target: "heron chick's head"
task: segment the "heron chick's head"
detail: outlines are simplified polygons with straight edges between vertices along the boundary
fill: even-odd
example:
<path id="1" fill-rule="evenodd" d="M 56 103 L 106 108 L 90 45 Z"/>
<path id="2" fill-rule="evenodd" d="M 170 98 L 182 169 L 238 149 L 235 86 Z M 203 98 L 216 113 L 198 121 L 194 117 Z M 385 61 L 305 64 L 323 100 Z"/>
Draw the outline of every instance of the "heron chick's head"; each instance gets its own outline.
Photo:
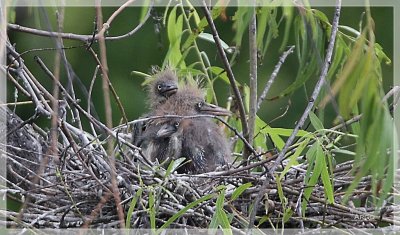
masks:
<path id="1" fill-rule="evenodd" d="M 157 73 L 153 75 L 152 81 L 148 83 L 149 98 L 150 108 L 154 109 L 161 105 L 170 97 L 175 94 L 178 90 L 178 78 L 175 72 L 168 68 L 164 70 Z"/>
<path id="2" fill-rule="evenodd" d="M 159 113 L 166 114 L 171 114 L 184 116 L 200 114 L 205 114 L 221 116 L 227 116 L 232 115 L 230 111 L 224 108 L 205 102 L 204 95 L 205 97 L 204 90 L 200 88 L 196 85 L 190 84 L 185 84 L 175 93 L 173 97 L 164 103 L 160 108 Z"/>

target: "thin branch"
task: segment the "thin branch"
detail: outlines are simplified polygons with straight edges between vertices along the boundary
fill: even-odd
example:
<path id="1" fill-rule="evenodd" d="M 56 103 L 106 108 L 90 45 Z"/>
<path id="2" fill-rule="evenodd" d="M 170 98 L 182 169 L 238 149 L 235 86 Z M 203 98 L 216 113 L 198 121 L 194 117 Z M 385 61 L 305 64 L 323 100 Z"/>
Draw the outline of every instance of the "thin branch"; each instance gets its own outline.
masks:
<path id="1" fill-rule="evenodd" d="M 112 123 L 112 112 L 110 98 L 109 79 L 108 72 L 108 68 L 105 39 L 104 38 L 105 28 L 108 28 L 112 20 L 126 5 L 124 3 L 110 18 L 108 22 L 107 20 L 108 27 L 104 27 L 104 24 L 102 30 L 98 33 L 99 37 L 100 58 L 101 62 L 101 69 L 103 77 L 102 81 L 103 95 L 105 108 L 106 118 L 106 126 L 111 129 L 113 124 Z M 116 180 L 115 155 L 113 150 L 113 146 L 112 139 L 108 139 L 107 144 L 107 152 L 109 156 L 109 160 L 111 171 L 111 183 L 113 195 L 117 209 L 117 213 L 118 215 L 121 228 L 124 228 L 125 224 L 124 216 L 124 212 L 120 202 L 121 202 L 120 194 L 118 188 L 117 180 Z M 99 29 L 103 21 L 101 2 L 100 0 L 97 0 L 95 6 L 96 4 L 96 10 L 97 22 Z M 127 1 L 128 4 L 133 1 Z"/>
<path id="2" fill-rule="evenodd" d="M 92 92 L 94 84 L 95 81 L 100 67 L 100 65 L 97 65 L 95 69 L 95 71 L 92 79 L 90 85 L 88 93 L 87 113 L 91 115 Z M 97 136 L 98 135 L 96 131 L 92 122 L 89 122 L 90 127 L 92 131 L 93 136 Z M 102 145 L 99 145 L 103 152 L 106 152 L 103 147 Z M 91 47 L 90 50 L 92 50 Z"/>
<path id="3" fill-rule="evenodd" d="M 58 103 L 59 95 L 59 90 L 56 82 L 53 82 L 53 86 L 52 95 L 54 99 L 51 104 L 53 112 L 52 113 L 51 120 L 50 143 L 50 147 L 48 150 L 48 154 L 57 155 L 56 158 L 58 160 L 57 144 L 58 140 L 58 127 L 59 111 L 58 113 L 59 107 L 59 101 Z M 58 51 L 55 55 L 54 61 L 54 71 L 53 73 L 56 81 L 60 81 L 60 76 L 61 54 L 61 50 L 58 46 L 62 46 L 62 39 L 58 36 L 56 43 Z M 59 12 L 57 11 L 58 32 L 62 32 L 63 30 L 64 17 L 65 9 L 62 7 Z"/>
<path id="4" fill-rule="evenodd" d="M 232 88 L 236 99 L 238 104 L 240 117 L 241 122 L 244 135 L 247 140 L 248 140 L 248 124 L 246 119 L 246 115 L 243 102 L 238 87 L 237 87 L 235 78 L 224 50 L 221 44 L 220 38 L 219 37 L 218 32 L 213 21 L 209 10 L 207 5 L 205 1 L 204 0 L 202 1 L 203 5 L 203 10 L 206 18 L 211 30 L 213 35 L 214 41 L 216 45 L 218 53 L 222 61 Z"/>
<path id="5" fill-rule="evenodd" d="M 258 61 L 257 59 L 258 55 L 256 35 L 256 29 L 257 31 L 256 25 L 257 23 L 256 18 L 255 5 L 255 1 L 251 1 L 254 5 L 251 8 L 252 13 L 251 19 L 249 23 L 249 46 L 250 68 L 250 82 L 249 80 L 250 88 L 250 100 L 249 107 L 248 130 L 248 138 L 246 138 L 251 145 L 253 145 L 254 132 L 257 108 L 257 65 Z M 244 160 L 248 161 L 250 154 L 247 147 L 243 153 Z M 246 137 L 246 132 L 245 135 Z"/>
<path id="6" fill-rule="evenodd" d="M 261 104 L 265 99 L 268 92 L 276 78 L 279 72 L 282 65 L 285 61 L 288 55 L 292 53 L 293 53 L 295 46 L 291 46 L 289 49 L 282 54 L 271 75 L 261 95 L 259 96 L 257 104 L 257 107 L 256 112 L 257 110 L 257 113 L 260 108 Z"/>
<path id="7" fill-rule="evenodd" d="M 22 26 L 16 24 L 8 23 L 7 25 L 7 29 L 16 31 L 23 32 L 35 35 L 49 37 L 60 37 L 64 39 L 78 40 L 81 41 L 85 42 L 90 41 L 88 40 L 92 38 L 92 35 L 82 35 L 70 33 L 62 33 L 48 32 L 50 31 L 36 29 Z"/>
<path id="8" fill-rule="evenodd" d="M 329 67 L 331 63 L 331 59 L 333 52 L 339 22 L 341 7 L 341 0 L 336 0 L 335 14 L 333 20 L 331 33 L 324 64 L 322 68 L 320 77 L 315 87 L 310 100 L 303 114 L 285 144 L 282 150 L 277 157 L 273 166 L 269 169 L 269 173 L 270 177 L 273 177 L 273 173 L 280 164 L 289 148 L 294 140 L 298 132 L 305 122 L 308 117 L 309 113 L 313 107 L 316 100 L 324 83 Z M 250 221 L 254 221 L 255 213 L 257 210 L 260 202 L 265 193 L 266 188 L 269 182 L 268 178 L 265 179 L 257 196 L 255 200 L 253 209 L 255 212 L 250 216 Z"/>
<path id="9" fill-rule="evenodd" d="M 151 14 L 150 14 L 154 4 L 154 1 L 152 0 L 149 5 L 149 8 L 142 22 L 139 23 L 134 29 L 127 33 L 119 36 L 111 36 L 105 37 L 106 42 L 107 41 L 116 40 L 124 39 L 129 37 L 136 33 L 138 30 L 142 28 L 149 18 Z"/>
<path id="10" fill-rule="evenodd" d="M 98 22 L 102 24 L 102 29 L 98 32 L 99 38 L 104 37 L 104 35 L 105 31 L 109 29 L 112 22 L 125 8 L 134 2 L 136 1 L 134 0 L 129 0 L 122 5 L 114 12 L 113 13 L 109 18 L 103 25 L 102 20 L 102 15 L 99 20 L 99 18 L 97 18 L 98 20 Z"/>
<path id="11" fill-rule="evenodd" d="M 124 108 L 119 97 L 110 80 L 107 80 L 109 86 L 112 94 L 114 97 L 116 104 L 117 102 L 117 107 L 118 107 L 120 111 L 124 122 L 127 123 L 128 121 L 126 113 Z M 103 66 L 97 55 L 92 48 L 88 48 L 88 50 L 91 54 L 95 60 L 98 65 L 101 68 L 102 72 L 104 68 L 102 68 Z M 103 79 L 105 78 L 103 75 Z M 95 76 L 94 79 L 96 78 Z"/>
<path id="12" fill-rule="evenodd" d="M 99 34 L 96 34 L 93 38 L 93 35 L 83 35 L 71 33 L 64 33 L 60 32 L 60 33 L 43 30 L 37 29 L 21 26 L 16 24 L 8 23 L 7 25 L 7 29 L 22 32 L 31 34 L 39 36 L 50 37 L 60 37 L 64 39 L 83 41 L 81 42 L 86 42 L 84 43 L 99 39 Z M 143 21 L 138 24 L 134 29 L 125 34 L 117 36 L 112 36 L 104 37 L 106 41 L 118 40 L 127 38 L 135 34 L 138 30 L 142 28 L 149 18 L 150 14 L 154 1 L 151 1 L 149 9 L 144 18 Z M 102 27 L 103 32 L 107 27 L 107 30 L 110 26 L 111 22 L 106 27 Z M 112 17 L 115 18 L 116 14 L 113 14 Z"/>
<path id="13" fill-rule="evenodd" d="M 29 78 L 28 74 L 24 70 L 24 65 L 22 60 L 20 59 L 15 60 L 13 59 L 19 57 L 19 55 L 15 50 L 13 46 L 8 42 L 6 44 L 7 49 L 9 53 L 9 57 L 14 61 L 15 68 L 11 68 L 10 65 L 7 69 L 7 72 L 11 71 L 17 75 L 23 82 L 23 84 L 26 90 L 30 95 L 32 100 L 35 104 L 36 108 L 35 106 L 36 111 L 48 117 L 50 116 L 50 113 L 45 108 L 46 104 L 48 106 L 46 102 L 41 101 L 43 102 L 38 101 L 42 98 L 38 89 Z"/>
<path id="14" fill-rule="evenodd" d="M 292 133 L 286 142 L 275 163 L 270 170 L 272 175 L 277 167 L 280 163 L 284 156 L 289 146 L 291 145 L 297 134 L 304 124 L 310 112 L 313 107 L 315 102 L 317 99 L 321 89 L 325 81 L 329 67 L 331 63 L 331 59 L 333 52 L 338 26 L 340 16 L 341 4 L 341 0 L 337 0 L 336 3 L 335 13 L 333 21 L 329 44 L 327 49 L 327 53 L 325 59 L 322 69 L 320 77 L 315 87 L 310 100 L 303 114 L 294 129 Z"/>
<path id="15" fill-rule="evenodd" d="M 102 76 L 102 82 L 103 96 L 104 106 L 105 112 L 106 126 L 111 129 L 113 124 L 112 123 L 112 112 L 110 98 L 110 92 L 108 84 L 109 84 L 109 79 L 108 72 L 109 74 L 107 59 L 107 54 L 105 42 L 104 37 L 104 32 L 103 30 L 101 34 L 100 32 L 98 37 L 99 43 L 101 68 Z M 103 24 L 103 18 L 102 13 L 101 2 L 98 0 L 96 2 L 96 9 L 97 27 L 100 28 Z M 112 155 L 111 154 L 113 149 L 111 140 L 109 138 L 108 143 L 108 154 Z"/>

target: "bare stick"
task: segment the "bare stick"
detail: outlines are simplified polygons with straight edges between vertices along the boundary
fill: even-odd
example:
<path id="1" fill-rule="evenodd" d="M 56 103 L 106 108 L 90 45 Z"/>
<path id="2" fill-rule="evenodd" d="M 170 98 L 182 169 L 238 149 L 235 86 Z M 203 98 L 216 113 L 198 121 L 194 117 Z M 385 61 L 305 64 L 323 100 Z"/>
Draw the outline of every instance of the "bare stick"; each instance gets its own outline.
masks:
<path id="1" fill-rule="evenodd" d="M 224 50 L 221 44 L 221 43 L 217 30 L 210 14 L 209 10 L 205 1 L 204 0 L 202 1 L 203 5 L 203 10 L 208 23 L 212 32 L 214 40 L 215 43 L 218 51 L 218 53 L 222 61 L 232 88 L 236 99 L 238 104 L 241 123 L 242 125 L 244 135 L 247 140 L 248 140 L 248 125 L 246 119 L 246 115 L 243 102 L 238 87 L 237 87 L 235 78 Z"/>
<path id="2" fill-rule="evenodd" d="M 51 104 L 53 112 L 52 113 L 51 120 L 50 143 L 50 147 L 47 154 L 56 155 L 58 161 L 57 145 L 58 137 L 58 132 L 57 128 L 59 116 L 59 101 L 58 103 L 59 95 L 59 89 L 56 82 L 53 82 L 53 88 L 52 95 L 54 99 Z M 60 73 L 61 55 L 61 49 L 56 48 L 60 50 L 59 52 L 55 54 L 54 72 L 53 73 L 56 81 L 60 81 Z M 57 12 L 58 28 L 58 32 L 63 32 L 64 15 L 65 11 L 63 7 Z M 59 43 L 56 42 L 57 47 L 62 45 L 62 37 L 55 38 Z"/>
<path id="3" fill-rule="evenodd" d="M 104 24 L 102 24 L 102 28 L 99 32 L 98 34 L 100 38 L 105 36 L 104 35 L 105 31 L 108 30 L 112 22 L 117 16 L 118 15 L 128 6 L 136 0 L 129 0 L 126 2 L 117 9 L 109 18 Z M 98 18 L 98 22 L 101 23 L 103 21 Z M 102 17 L 100 18 L 102 19 Z"/>
<path id="4" fill-rule="evenodd" d="M 50 113 L 44 108 L 45 104 L 46 103 L 41 103 L 39 100 L 41 99 L 39 90 L 38 89 L 29 78 L 29 77 L 26 72 L 26 71 L 23 70 L 24 66 L 23 62 L 20 58 L 14 61 L 14 62 L 16 69 L 9 67 L 8 66 L 8 70 L 14 72 L 23 82 L 24 86 L 26 90 L 31 96 L 32 101 L 35 103 L 36 108 L 35 108 L 37 112 L 46 116 L 50 116 Z M 7 48 L 11 58 L 15 58 L 19 56 L 17 52 L 14 50 L 13 46 L 8 43 L 6 43 Z"/>
<path id="5" fill-rule="evenodd" d="M 249 40 L 250 74 L 250 82 L 249 80 L 250 88 L 250 101 L 249 108 L 248 131 L 248 137 L 247 139 L 251 146 L 253 144 L 254 132 L 256 116 L 257 108 L 257 65 L 258 61 L 257 59 L 258 53 L 257 49 L 256 32 L 256 24 L 255 1 L 251 1 L 254 5 L 251 8 L 252 14 L 249 26 Z M 243 155 L 244 160 L 248 161 L 250 153 L 246 147 Z"/>
<path id="6" fill-rule="evenodd" d="M 92 79 L 90 85 L 88 94 L 88 98 L 87 113 L 91 115 L 91 106 L 92 92 L 95 80 L 96 80 L 97 74 L 100 67 L 100 65 L 97 65 L 95 69 L 95 71 Z M 93 136 L 97 136 L 97 133 L 92 122 L 89 122 L 90 127 L 92 131 Z M 99 145 L 103 152 L 106 152 L 103 147 L 102 145 Z M 91 48 L 88 50 L 92 50 Z"/>
<path id="7" fill-rule="evenodd" d="M 112 84 L 110 80 L 109 80 L 107 81 L 110 88 L 111 92 L 114 97 L 115 101 L 117 104 L 118 108 L 119 108 L 123 119 L 126 124 L 128 121 L 126 113 L 121 102 L 121 100 L 118 95 Z M 89 51 L 96 61 L 97 64 L 102 68 L 103 66 L 97 55 L 92 48 L 88 48 Z M 104 80 L 104 77 L 103 78 Z"/>
<path id="8" fill-rule="evenodd" d="M 103 97 L 106 119 L 106 125 L 108 128 L 112 128 L 112 112 L 111 107 L 109 87 L 108 84 L 109 78 L 108 74 L 109 70 L 108 71 L 107 54 L 106 47 L 104 37 L 104 32 L 106 31 L 102 31 L 102 33 L 99 33 L 99 39 L 98 37 L 99 42 L 101 69 L 103 79 L 102 80 Z M 97 23 L 97 27 L 99 28 L 103 25 L 102 16 L 102 10 L 100 1 L 96 1 L 96 9 Z M 108 154 L 112 154 L 112 144 L 110 139 L 108 142 Z"/>
<path id="9" fill-rule="evenodd" d="M 11 30 L 23 32 L 35 35 L 49 37 L 60 37 L 65 39 L 69 39 L 82 41 L 85 42 L 92 38 L 92 35 L 81 35 L 70 33 L 58 33 L 42 30 L 31 28 L 9 23 L 8 25 L 7 23 L 7 28 Z"/>
<path id="10" fill-rule="evenodd" d="M 341 0 L 336 0 L 335 14 L 333 20 L 331 33 L 324 64 L 322 68 L 320 77 L 315 87 L 310 100 L 303 114 L 298 122 L 295 127 L 292 133 L 286 142 L 282 150 L 277 157 L 274 164 L 269 170 L 269 174 L 272 178 L 274 172 L 283 159 L 287 151 L 291 145 L 300 129 L 304 124 L 307 118 L 309 113 L 314 105 L 315 102 L 324 83 L 329 67 L 331 63 L 331 59 L 333 52 L 340 15 L 341 5 Z M 267 179 L 265 179 L 257 196 L 254 203 L 254 207 L 251 213 L 249 220 L 254 221 L 257 209 L 262 198 L 265 193 L 265 190 L 269 182 L 267 177 Z M 250 229 L 255 224 L 249 224 Z"/>
<path id="11" fill-rule="evenodd" d="M 111 129 L 112 127 L 112 112 L 110 98 L 110 92 L 108 84 L 109 79 L 108 72 L 108 67 L 105 41 L 104 36 L 106 26 L 98 33 L 99 47 L 100 51 L 101 69 L 103 77 L 102 81 L 103 95 L 105 108 L 106 120 L 106 126 Z M 111 179 L 111 184 L 113 195 L 117 209 L 117 213 L 118 215 L 121 228 L 124 228 L 125 223 L 124 220 L 124 213 L 123 209 L 121 205 L 121 200 L 116 179 L 115 158 L 113 150 L 113 146 L 112 139 L 108 139 L 107 144 L 107 152 L 109 156 Z M 95 6 L 96 4 L 97 27 L 100 28 L 103 24 L 103 20 L 101 2 L 100 0 L 97 0 Z M 111 16 L 110 21 L 127 5 L 124 4 Z M 133 1 L 128 1 L 129 3 Z"/>
<path id="12" fill-rule="evenodd" d="M 261 104 L 265 99 L 268 92 L 276 78 L 279 72 L 282 65 L 285 61 L 288 55 L 292 53 L 293 53 L 294 49 L 295 46 L 291 46 L 288 50 L 283 53 L 275 67 L 264 89 L 262 93 L 259 97 L 258 99 L 256 113 L 260 108 Z"/>
<path id="13" fill-rule="evenodd" d="M 71 33 L 67 33 L 59 32 L 58 33 L 49 31 L 31 28 L 22 26 L 15 24 L 7 23 L 7 29 L 22 32 L 29 33 L 35 35 L 49 37 L 60 37 L 64 39 L 76 40 L 84 42 L 88 42 L 90 41 L 99 39 L 99 34 L 94 35 L 83 35 Z M 139 23 L 136 27 L 127 33 L 122 35 L 105 37 L 105 40 L 118 40 L 126 38 L 131 36 L 136 33 L 140 29 L 141 29 L 149 17 L 154 1 L 151 1 L 149 9 L 145 16 L 143 21 Z M 110 18 L 107 22 L 110 21 L 105 27 L 101 27 L 103 32 L 110 27 L 111 23 L 118 14 L 126 7 L 128 2 L 130 2 L 128 5 L 134 1 L 129 1 L 123 5 L 124 7 L 121 6 Z"/>

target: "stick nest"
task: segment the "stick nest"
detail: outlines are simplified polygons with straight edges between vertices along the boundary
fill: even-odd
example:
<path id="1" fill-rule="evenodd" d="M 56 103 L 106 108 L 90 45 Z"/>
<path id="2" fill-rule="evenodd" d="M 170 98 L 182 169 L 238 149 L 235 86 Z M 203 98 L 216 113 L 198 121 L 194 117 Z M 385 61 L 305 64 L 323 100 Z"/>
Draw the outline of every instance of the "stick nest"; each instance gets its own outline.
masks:
<path id="1" fill-rule="evenodd" d="M 7 143 L 7 175 L 9 187 L 5 190 L 9 199 L 20 201 L 25 208 L 22 213 L 7 211 L 7 226 L 46 228 L 94 227 L 113 228 L 121 226 L 117 211 L 116 200 L 120 203 L 125 216 L 130 213 L 130 228 L 150 228 L 153 217 L 158 228 L 184 209 L 185 213 L 169 224 L 168 228 L 207 228 L 218 210 L 216 203 L 218 197 L 224 192 L 224 211 L 233 215 L 230 227 L 240 229 L 248 226 L 248 212 L 263 183 L 267 176 L 255 171 L 241 170 L 247 168 L 232 166 L 228 169 L 199 175 L 176 174 L 156 165 L 150 166 L 143 158 L 138 150 L 124 147 L 119 138 L 114 139 L 118 143 L 113 153 L 115 160 L 113 164 L 100 143 L 94 140 L 88 143 L 79 142 L 79 136 L 74 136 L 67 145 L 57 143 L 56 149 L 58 158 L 48 155 L 50 147 L 47 140 L 42 136 L 29 124 L 22 125 L 22 120 L 9 111 L 2 109 L 7 115 L 8 134 Z M 307 167 L 307 160 L 302 163 L 290 169 L 281 182 L 281 189 L 285 199 L 279 197 L 276 179 L 268 178 L 268 183 L 256 215 L 256 225 L 261 222 L 260 228 L 280 227 L 286 214 L 291 213 L 290 219 L 285 222 L 285 227 L 298 227 L 302 224 L 307 227 L 325 227 L 336 226 L 348 228 L 373 228 L 383 222 L 390 223 L 395 212 L 400 209 L 388 203 L 376 214 L 376 208 L 369 207 L 372 196 L 370 177 L 364 177 L 354 191 L 347 204 L 341 204 L 346 189 L 355 178 L 350 174 L 354 163 L 350 161 L 336 165 L 334 172 L 335 204 L 328 204 L 322 182 L 317 183 L 307 204 L 304 218 L 297 213 L 303 199 L 299 198 L 305 191 L 304 179 Z M 245 183 L 252 184 L 237 197 L 238 192 L 237 188 Z M 185 208 L 192 203 L 200 200 L 210 194 L 210 199 Z M 112 177 L 115 177 L 118 191 L 113 193 Z M 275 162 L 271 160 L 262 166 L 267 167 Z M 287 162 L 283 162 L 280 172 Z"/>

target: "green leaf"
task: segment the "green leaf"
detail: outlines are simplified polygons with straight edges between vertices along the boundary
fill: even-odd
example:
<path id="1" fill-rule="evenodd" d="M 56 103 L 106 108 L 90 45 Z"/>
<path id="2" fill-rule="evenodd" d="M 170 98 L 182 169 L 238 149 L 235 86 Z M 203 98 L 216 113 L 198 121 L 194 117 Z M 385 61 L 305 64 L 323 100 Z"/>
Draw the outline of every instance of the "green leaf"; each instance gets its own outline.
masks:
<path id="1" fill-rule="evenodd" d="M 279 35 L 279 24 L 281 24 L 277 22 L 278 8 L 276 7 L 269 7 L 268 12 L 269 10 L 268 23 L 268 32 L 265 41 L 262 45 L 259 45 L 262 47 L 259 47 L 262 52 L 262 56 L 264 56 L 272 40 L 272 39 L 276 39 Z M 267 14 L 263 12 L 262 11 L 261 15 Z M 260 27 L 262 27 L 261 24 Z M 263 9 L 266 10 L 268 9 Z"/>
<path id="2" fill-rule="evenodd" d="M 285 21 L 285 25 L 284 36 L 280 47 L 280 51 L 283 51 L 285 48 L 287 44 L 288 38 L 289 40 L 290 31 L 292 23 L 294 7 L 291 4 L 290 6 L 291 2 L 292 1 L 284 0 L 285 4 L 286 5 L 282 7 L 283 9 L 283 13 L 282 18 L 283 16 L 286 20 Z"/>
<path id="3" fill-rule="evenodd" d="M 332 152 L 343 154 L 353 156 L 357 155 L 356 154 L 355 152 L 344 149 L 338 149 L 340 148 L 332 150 Z"/>
<path id="4" fill-rule="evenodd" d="M 263 46 L 264 48 L 263 41 L 264 35 L 267 29 L 267 24 L 269 20 L 270 16 L 271 7 L 266 6 L 262 6 L 258 11 L 257 9 L 257 35 L 256 33 L 257 39 L 256 37 L 257 44 L 257 48 L 261 51 L 263 51 Z"/>
<path id="5" fill-rule="evenodd" d="M 232 193 L 231 200 L 232 201 L 236 200 L 245 190 L 252 186 L 252 183 L 250 182 L 243 184 L 236 188 L 234 192 Z"/>
<path id="6" fill-rule="evenodd" d="M 224 207 L 225 194 L 225 190 L 222 190 L 219 194 L 219 195 L 216 202 L 216 213 L 218 223 L 224 230 L 224 234 L 232 234 L 232 232 L 230 229 L 230 223 L 228 218 L 224 210 L 223 205 Z"/>
<path id="7" fill-rule="evenodd" d="M 214 39 L 212 34 L 201 32 L 198 36 L 199 38 L 212 43 L 215 43 Z M 221 45 L 225 51 L 226 52 L 230 54 L 234 52 L 233 51 L 227 43 L 226 43 L 221 39 L 219 39 L 221 44 Z"/>
<path id="8" fill-rule="evenodd" d="M 200 70 L 192 68 L 190 65 L 187 68 L 181 69 L 178 71 L 178 76 L 181 77 L 190 77 L 188 76 L 196 77 L 202 75 L 204 75 L 204 73 Z"/>
<path id="9" fill-rule="evenodd" d="M 323 130 L 324 128 L 322 123 L 316 115 L 312 112 L 311 113 L 310 111 L 309 116 L 311 123 L 315 129 L 315 130 L 319 131 L 317 130 Z"/>
<path id="10" fill-rule="evenodd" d="M 166 171 L 165 177 L 167 177 L 179 167 L 179 166 L 187 159 L 183 157 L 175 160 L 172 160 L 168 167 Z"/>
<path id="11" fill-rule="evenodd" d="M 288 208 L 284 210 L 283 219 L 283 223 L 285 223 L 289 221 L 293 214 L 293 210 L 290 208 Z"/>
<path id="12" fill-rule="evenodd" d="M 316 9 L 312 9 L 312 12 L 314 16 L 322 22 L 328 25 L 330 24 L 330 22 L 326 15 L 322 12 Z"/>
<path id="13" fill-rule="evenodd" d="M 269 221 L 269 216 L 267 215 L 263 215 L 265 216 L 262 216 L 258 223 L 257 227 L 258 227 L 267 221 Z"/>
<path id="14" fill-rule="evenodd" d="M 179 62 L 181 62 L 182 54 L 180 49 L 181 39 L 183 32 L 183 16 L 181 15 L 177 16 L 177 9 L 178 5 L 176 5 L 171 11 L 169 14 L 168 18 L 167 27 L 167 33 L 169 41 L 169 48 L 163 64 L 163 68 L 164 67 L 168 64 L 176 68 L 180 65 L 185 68 L 184 64 L 180 64 Z"/>
<path id="15" fill-rule="evenodd" d="M 261 130 L 267 126 L 268 126 L 260 117 L 256 115 L 255 125 L 254 136 L 254 145 L 261 149 L 266 149 L 268 148 L 267 145 L 266 135 L 262 133 L 261 134 Z"/>
<path id="16" fill-rule="evenodd" d="M 326 162 L 325 157 L 326 157 L 321 147 L 319 147 L 317 153 L 317 162 L 321 162 L 321 176 L 322 182 L 324 186 L 325 195 L 327 196 L 328 202 L 329 203 L 331 204 L 334 203 L 333 187 L 331 181 L 330 176 L 328 172 L 328 166 Z"/>
<path id="17" fill-rule="evenodd" d="M 287 202 L 286 198 L 284 197 L 281 181 L 277 179 L 279 179 L 278 176 L 276 181 L 277 187 L 277 189 L 279 198 L 282 205 L 284 207 L 286 206 Z"/>
<path id="18" fill-rule="evenodd" d="M 140 197 L 141 197 L 143 190 L 142 188 L 139 188 L 137 192 L 136 192 L 134 197 L 131 201 L 127 214 L 126 223 L 125 227 L 127 228 L 125 229 L 130 229 L 132 216 L 133 211 L 139 198 Z"/>
<path id="19" fill-rule="evenodd" d="M 11 23 L 15 23 L 16 19 L 16 12 L 15 7 L 8 7 L 7 10 L 8 8 L 7 14 L 8 12 L 7 16 L 8 20 L 7 22 Z"/>
<path id="20" fill-rule="evenodd" d="M 282 138 L 278 135 L 274 133 L 270 133 L 269 135 L 271 138 L 271 139 L 276 147 L 281 151 L 283 148 L 285 144 L 285 143 Z"/>
<path id="21" fill-rule="evenodd" d="M 192 4 L 191 4 L 189 0 L 187 0 L 185 1 L 189 9 L 189 14 L 188 18 L 190 19 L 193 16 L 195 23 L 197 26 L 200 22 L 200 18 L 196 10 Z"/>
<path id="22" fill-rule="evenodd" d="M 166 228 L 172 223 L 185 213 L 185 212 L 194 207 L 205 201 L 209 200 L 215 196 L 215 194 L 209 194 L 200 198 L 195 201 L 190 203 L 175 214 L 162 225 L 156 232 L 156 234 L 158 234 L 163 231 L 162 230 Z"/>
<path id="23" fill-rule="evenodd" d="M 325 34 L 318 23 L 318 21 L 307 11 L 305 11 L 306 15 L 305 16 L 301 15 L 296 17 L 294 21 L 295 31 L 296 52 L 297 52 L 298 59 L 300 62 L 299 68 L 294 82 L 282 92 L 279 96 L 283 97 L 294 92 L 297 89 L 303 86 L 310 78 L 315 77 L 320 70 L 322 58 L 321 57 L 323 54 L 325 46 Z M 311 38 L 309 35 L 311 32 Z"/>
<path id="24" fill-rule="evenodd" d="M 192 13 L 195 15 L 195 19 L 197 26 L 197 28 L 192 31 L 189 36 L 183 44 L 182 49 L 182 51 L 186 51 L 189 47 L 193 45 L 194 42 L 199 35 L 199 34 L 203 32 L 205 27 L 208 26 L 208 23 L 206 18 L 204 16 L 197 24 L 197 19 L 198 15 L 195 9 L 196 8 L 193 8 L 195 13 Z M 211 12 L 211 15 L 213 20 L 217 18 L 222 12 L 224 8 L 223 7 L 216 4 L 213 8 Z"/>
<path id="25" fill-rule="evenodd" d="M 214 230 L 218 229 L 218 225 L 219 226 L 217 214 L 215 213 L 211 219 L 210 223 L 208 227 L 208 229 L 213 230 Z"/>
<path id="26" fill-rule="evenodd" d="M 305 215 L 305 209 L 311 194 L 320 174 L 320 172 L 317 172 L 316 165 L 316 161 L 317 149 L 319 146 L 317 142 L 315 142 L 310 148 L 307 152 L 306 155 L 308 163 L 308 166 L 304 181 L 304 184 L 306 188 L 304 190 L 304 198 L 302 202 L 302 213 L 304 217 Z"/>
<path id="27" fill-rule="evenodd" d="M 131 74 L 133 76 L 138 76 L 144 78 L 145 78 L 145 79 L 141 85 L 144 86 L 150 82 L 152 77 L 151 75 L 138 71 L 132 71 Z"/>
<path id="28" fill-rule="evenodd" d="M 273 128 L 269 126 L 268 126 L 259 131 L 265 134 L 274 134 L 276 135 L 289 137 L 293 132 L 293 129 L 279 128 Z M 304 130 L 299 130 L 297 134 L 295 135 L 298 137 L 303 137 L 312 135 L 311 133 Z"/>
<path id="29" fill-rule="evenodd" d="M 251 7 L 239 7 L 232 19 L 234 22 L 233 27 L 236 31 L 236 33 L 234 37 L 234 40 L 236 47 L 240 47 L 242 42 L 242 38 L 248 27 L 249 22 L 251 18 L 251 14 L 252 10 Z"/>
<path id="30" fill-rule="evenodd" d="M 155 229 L 156 228 L 155 221 L 156 216 L 155 207 L 155 201 L 154 192 L 152 188 L 151 187 L 149 194 L 149 209 L 150 219 L 150 223 L 151 229 Z"/>
<path id="31" fill-rule="evenodd" d="M 150 3 L 149 5 L 150 1 L 151 0 L 144 0 L 142 6 L 140 15 L 140 19 L 139 21 L 141 24 L 144 20 L 146 16 L 148 11 L 149 11 Z"/>
<path id="32" fill-rule="evenodd" d="M 225 82 L 226 84 L 230 84 L 230 82 L 226 72 L 223 68 L 215 66 L 212 66 L 208 68 L 212 73 L 213 74 L 216 76 L 215 79 L 219 79 L 218 78 Z M 235 80 L 235 84 L 238 86 L 241 86 L 241 84 Z"/>
<path id="33" fill-rule="evenodd" d="M 289 157 L 289 161 L 287 165 L 285 167 L 281 174 L 280 173 L 279 179 L 282 180 L 287 172 L 289 171 L 292 166 L 297 165 L 299 164 L 297 160 L 297 159 L 308 144 L 310 140 L 309 137 L 302 142 L 300 144 L 296 149 L 295 153 L 291 156 Z"/>
<path id="34" fill-rule="evenodd" d="M 375 44 L 375 48 L 374 46 L 376 55 L 378 57 L 379 61 L 385 60 L 385 64 L 388 65 L 390 65 L 391 64 L 391 60 L 386 54 L 383 50 L 382 46 L 380 44 L 376 43 Z"/>
<path id="35" fill-rule="evenodd" d="M 244 96 L 243 100 L 246 112 L 247 114 L 249 111 L 250 95 L 250 90 L 249 85 L 248 87 L 245 83 L 242 88 L 243 88 L 243 96 Z"/>

